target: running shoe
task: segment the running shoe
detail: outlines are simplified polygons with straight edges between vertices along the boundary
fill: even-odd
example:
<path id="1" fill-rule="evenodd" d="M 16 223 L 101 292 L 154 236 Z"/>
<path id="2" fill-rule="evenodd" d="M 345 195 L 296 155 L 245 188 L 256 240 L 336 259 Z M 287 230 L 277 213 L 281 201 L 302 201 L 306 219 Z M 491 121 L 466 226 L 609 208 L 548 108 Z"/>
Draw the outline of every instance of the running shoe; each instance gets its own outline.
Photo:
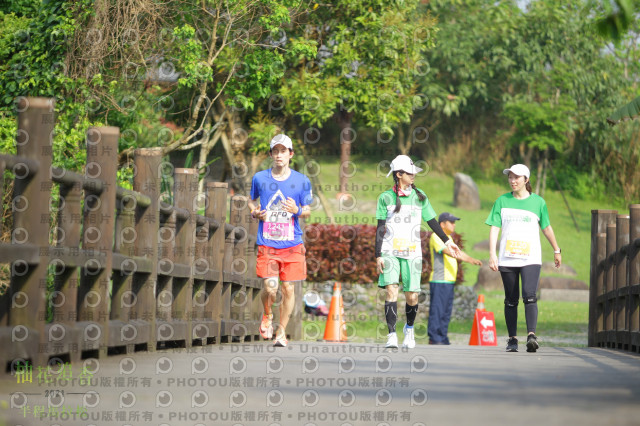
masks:
<path id="1" fill-rule="evenodd" d="M 539 346 L 536 335 L 534 334 L 529 334 L 527 338 L 526 349 L 527 352 L 536 352 L 539 347 Z"/>
<path id="2" fill-rule="evenodd" d="M 404 337 L 402 347 L 410 349 L 415 348 L 416 344 L 414 336 L 414 331 L 413 327 L 409 327 L 405 324 L 404 329 L 403 327 Z"/>
<path id="3" fill-rule="evenodd" d="M 508 343 L 506 349 L 507 352 L 518 352 L 518 342 L 517 338 L 513 337 L 511 337 L 510 339 L 509 337 Z"/>
<path id="4" fill-rule="evenodd" d="M 385 346 L 385 348 L 398 348 L 398 342 L 397 335 L 394 331 L 393 333 L 389 333 L 387 336 L 387 342 Z"/>
<path id="5" fill-rule="evenodd" d="M 276 332 L 276 336 L 274 344 L 275 347 L 285 347 L 288 345 L 288 341 L 286 337 L 286 335 L 284 332 L 281 334 Z"/>
<path id="6" fill-rule="evenodd" d="M 273 336 L 273 326 L 272 324 L 273 314 L 267 315 L 263 314 L 259 330 L 260 335 L 265 339 L 271 339 Z"/>

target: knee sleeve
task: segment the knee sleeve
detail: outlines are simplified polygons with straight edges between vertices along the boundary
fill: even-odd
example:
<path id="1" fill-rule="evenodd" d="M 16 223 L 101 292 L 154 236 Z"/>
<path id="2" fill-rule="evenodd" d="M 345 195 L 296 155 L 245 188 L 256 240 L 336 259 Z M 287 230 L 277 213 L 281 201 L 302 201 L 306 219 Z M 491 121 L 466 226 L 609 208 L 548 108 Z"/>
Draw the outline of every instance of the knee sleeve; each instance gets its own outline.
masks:
<path id="1" fill-rule="evenodd" d="M 525 297 L 523 298 L 523 302 L 525 305 L 535 303 L 537 302 L 537 298 L 535 295 L 530 297 Z"/>
<path id="2" fill-rule="evenodd" d="M 505 299 L 504 302 L 505 306 L 508 307 L 517 307 L 519 302 L 517 301 L 519 300 L 511 301 L 507 300 L 509 299 Z"/>

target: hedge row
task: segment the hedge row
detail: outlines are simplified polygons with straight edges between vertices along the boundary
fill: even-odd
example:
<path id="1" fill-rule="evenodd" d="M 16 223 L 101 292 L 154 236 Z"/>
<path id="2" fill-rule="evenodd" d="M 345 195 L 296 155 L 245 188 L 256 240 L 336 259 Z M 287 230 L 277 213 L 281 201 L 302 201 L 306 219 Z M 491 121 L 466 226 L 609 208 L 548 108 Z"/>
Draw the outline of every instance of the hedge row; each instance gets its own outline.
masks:
<path id="1" fill-rule="evenodd" d="M 354 283 L 370 283 L 377 282 L 378 274 L 376 270 L 375 247 L 375 241 L 376 225 L 327 225 L 315 223 L 305 226 L 305 241 L 308 275 L 307 280 L 318 282 L 332 280 Z M 431 272 L 430 255 L 428 248 L 428 242 L 432 231 L 423 231 L 421 233 L 421 239 L 423 256 L 422 275 L 422 284 L 427 283 Z M 462 249 L 464 243 L 460 234 L 454 233 L 452 237 L 455 243 Z M 459 267 L 456 284 L 464 281 L 463 268 Z"/>

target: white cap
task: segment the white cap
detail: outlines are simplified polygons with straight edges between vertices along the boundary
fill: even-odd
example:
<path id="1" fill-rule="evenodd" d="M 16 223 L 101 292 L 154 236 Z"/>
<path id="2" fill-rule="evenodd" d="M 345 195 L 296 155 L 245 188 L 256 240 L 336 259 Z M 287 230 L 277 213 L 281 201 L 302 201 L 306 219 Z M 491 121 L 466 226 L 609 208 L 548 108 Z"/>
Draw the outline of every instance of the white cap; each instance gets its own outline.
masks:
<path id="1" fill-rule="evenodd" d="M 416 174 L 424 170 L 416 166 L 415 166 L 411 158 L 405 155 L 398 155 L 390 164 L 391 169 L 387 176 L 388 177 L 393 172 L 399 171 L 403 171 L 410 174 Z"/>
<path id="2" fill-rule="evenodd" d="M 518 176 L 524 176 L 528 178 L 530 178 L 530 171 L 528 167 L 522 164 L 516 164 L 508 168 L 503 170 L 503 174 L 508 175 L 510 171 L 511 172 Z"/>
<path id="3" fill-rule="evenodd" d="M 283 134 L 279 134 L 275 136 L 271 139 L 270 145 L 270 149 L 273 149 L 276 145 L 280 144 L 284 146 L 286 148 L 293 150 L 292 141 L 289 137 Z"/>

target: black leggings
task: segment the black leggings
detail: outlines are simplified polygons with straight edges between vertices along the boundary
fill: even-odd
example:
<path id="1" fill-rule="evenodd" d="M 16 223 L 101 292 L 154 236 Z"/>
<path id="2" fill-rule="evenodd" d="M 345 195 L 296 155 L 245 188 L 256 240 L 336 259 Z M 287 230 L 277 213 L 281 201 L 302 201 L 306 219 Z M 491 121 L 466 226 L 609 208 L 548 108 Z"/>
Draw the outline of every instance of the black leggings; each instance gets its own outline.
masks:
<path id="1" fill-rule="evenodd" d="M 517 308 L 519 300 L 519 277 L 521 277 L 522 285 L 522 296 L 525 307 L 525 315 L 528 333 L 536 331 L 538 313 L 537 300 L 537 291 L 540 277 L 541 265 L 529 265 L 522 267 L 506 267 L 500 266 L 499 269 L 502 279 L 505 292 L 505 307 L 504 311 L 507 328 L 510 337 L 517 337 L 517 320 L 518 312 Z"/>

